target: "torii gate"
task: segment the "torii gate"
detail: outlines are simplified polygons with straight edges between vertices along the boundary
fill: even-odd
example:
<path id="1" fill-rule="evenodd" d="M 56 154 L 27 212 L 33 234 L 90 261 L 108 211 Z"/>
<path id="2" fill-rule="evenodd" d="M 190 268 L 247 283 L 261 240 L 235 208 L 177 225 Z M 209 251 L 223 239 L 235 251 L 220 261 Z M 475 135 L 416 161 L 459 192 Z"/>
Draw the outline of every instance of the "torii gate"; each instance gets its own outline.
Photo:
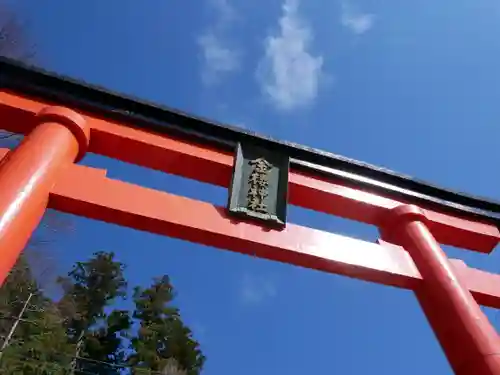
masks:
<path id="1" fill-rule="evenodd" d="M 382 169 L 331 154 L 269 139 L 235 128 L 215 124 L 177 112 L 111 93 L 19 64 L 7 59 L 0 59 L 0 128 L 27 135 L 15 150 L 0 149 L 0 286 L 3 282 L 48 207 L 90 218 L 273 260 L 413 290 L 455 373 L 462 375 L 500 375 L 500 338 L 478 305 L 500 308 L 500 276 L 468 267 L 463 261 L 447 258 L 439 244 L 450 245 L 489 254 L 499 242 L 500 203 L 455 193 Z M 230 188 L 229 204 L 227 208 L 107 178 L 106 171 L 76 164 L 88 151 L 145 167 Z M 374 225 L 380 229 L 382 239 L 375 244 L 305 227 L 286 223 L 287 203 Z"/>

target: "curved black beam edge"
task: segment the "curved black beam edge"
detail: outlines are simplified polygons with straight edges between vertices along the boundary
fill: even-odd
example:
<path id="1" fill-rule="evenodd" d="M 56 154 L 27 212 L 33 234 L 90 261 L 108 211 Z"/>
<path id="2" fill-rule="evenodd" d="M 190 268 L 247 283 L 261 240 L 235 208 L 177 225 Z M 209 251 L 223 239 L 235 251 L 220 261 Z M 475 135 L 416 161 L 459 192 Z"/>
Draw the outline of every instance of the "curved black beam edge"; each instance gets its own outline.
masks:
<path id="1" fill-rule="evenodd" d="M 310 173 L 323 176 L 335 181 L 346 181 L 365 190 L 453 214 L 458 216 L 500 225 L 500 202 L 449 190 L 382 168 L 331 153 L 284 141 L 279 141 L 231 126 L 225 125 L 131 97 L 117 94 L 103 88 L 65 77 L 0 56 L 0 87 L 38 98 L 56 102 L 130 124 L 137 128 L 170 134 L 200 143 L 207 143 L 225 150 L 234 150 L 238 143 L 248 143 L 288 155 L 291 161 L 291 168 L 305 170 Z"/>

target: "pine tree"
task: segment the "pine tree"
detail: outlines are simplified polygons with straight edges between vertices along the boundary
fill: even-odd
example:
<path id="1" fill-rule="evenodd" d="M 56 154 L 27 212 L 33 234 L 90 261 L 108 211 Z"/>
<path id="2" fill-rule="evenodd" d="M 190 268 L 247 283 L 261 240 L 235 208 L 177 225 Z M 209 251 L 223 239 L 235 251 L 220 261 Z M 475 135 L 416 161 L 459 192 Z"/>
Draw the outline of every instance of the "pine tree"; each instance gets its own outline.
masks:
<path id="1" fill-rule="evenodd" d="M 14 326 L 13 335 L 8 342 L 2 356 L 0 366 L 1 372 L 6 374 L 47 375 L 51 374 L 58 375 L 64 374 L 69 363 L 69 356 L 73 350 L 72 346 L 67 343 L 65 331 L 62 326 L 62 319 L 54 303 L 43 295 L 32 275 L 31 269 L 24 254 L 16 264 L 0 291 L 0 311 L 2 315 L 0 330 L 4 341 Z M 20 321 L 18 318 L 21 312 L 23 312 Z"/>
<path id="2" fill-rule="evenodd" d="M 90 353 L 99 353 L 98 357 L 112 359 L 119 356 L 112 350 L 118 350 L 118 346 L 106 345 L 106 340 L 119 336 L 121 331 L 128 328 L 124 314 L 119 312 L 113 313 L 108 316 L 105 312 L 106 308 L 113 304 L 117 298 L 126 298 L 127 283 L 123 275 L 124 265 L 114 259 L 114 253 L 98 252 L 89 260 L 85 262 L 78 262 L 69 273 L 67 277 L 58 279 L 65 292 L 59 304 L 60 309 L 67 320 L 65 327 L 70 342 L 75 345 L 74 360 L 71 367 L 75 369 L 87 367 L 91 361 L 83 359 Z M 111 322 L 111 326 L 102 326 L 106 322 Z M 111 349 L 108 353 L 103 352 L 104 349 Z M 96 344 L 99 341 L 99 350 Z"/>
<path id="3" fill-rule="evenodd" d="M 128 311 L 122 310 L 114 310 L 99 324 L 97 329 L 95 329 L 86 336 L 84 350 L 84 357 L 88 359 L 80 361 L 79 368 L 80 372 L 87 373 L 94 373 L 102 375 L 116 375 L 121 374 L 120 370 L 121 366 L 124 362 L 126 355 L 122 347 L 123 341 L 127 336 L 127 333 L 130 329 L 132 322 Z"/>
<path id="4" fill-rule="evenodd" d="M 66 374 L 70 364 L 71 355 L 74 350 L 74 346 L 70 345 L 67 340 L 65 331 L 61 324 L 61 318 L 52 302 L 49 302 L 43 311 L 33 312 L 28 312 L 16 336 L 17 340 L 7 348 L 2 365 L 5 365 L 5 374 L 44 375 L 61 375 Z"/>
<path id="5" fill-rule="evenodd" d="M 128 311 L 116 310 L 106 314 L 105 309 L 119 297 L 125 296 L 126 283 L 123 274 L 123 265 L 115 261 L 113 253 L 99 252 L 86 262 L 77 262 L 66 278 L 58 279 L 65 291 L 63 298 L 57 303 L 44 296 L 33 276 L 25 255 L 20 258 L 0 292 L 0 312 L 5 319 L 0 319 L 0 334 L 6 337 L 12 325 L 12 318 L 16 318 L 30 295 L 31 299 L 20 323 L 17 327 L 0 363 L 0 372 L 11 375 L 23 374 L 28 375 L 98 374 L 107 375 L 117 375 L 121 373 L 119 365 L 124 362 L 125 354 L 121 343 L 131 325 L 131 319 Z"/>
<path id="6" fill-rule="evenodd" d="M 197 375 L 201 372 L 205 359 L 201 351 L 199 343 L 193 338 L 192 333 L 183 323 L 178 309 L 171 304 L 176 294 L 168 276 L 155 279 L 151 287 L 146 289 L 136 288 L 134 295 L 135 308 L 134 317 L 140 324 L 137 336 L 132 339 L 132 347 L 135 353 L 129 357 L 129 364 L 135 368 L 135 374 L 147 373 L 140 370 L 163 371 L 171 366 L 172 360 L 175 360 L 179 371 L 184 371 L 189 375 Z"/>

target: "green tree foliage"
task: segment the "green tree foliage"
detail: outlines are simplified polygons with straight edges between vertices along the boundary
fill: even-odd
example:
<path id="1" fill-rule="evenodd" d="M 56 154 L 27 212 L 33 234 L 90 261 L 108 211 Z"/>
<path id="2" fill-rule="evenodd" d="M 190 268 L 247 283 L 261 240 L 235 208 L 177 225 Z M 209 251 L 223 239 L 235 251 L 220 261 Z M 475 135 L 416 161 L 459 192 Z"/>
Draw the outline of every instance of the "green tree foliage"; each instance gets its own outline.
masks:
<path id="1" fill-rule="evenodd" d="M 112 310 L 113 304 L 118 298 L 125 297 L 127 284 L 123 274 L 124 265 L 115 260 L 114 253 L 98 252 L 90 260 L 76 263 L 67 275 L 58 279 L 64 290 L 62 298 L 56 302 L 44 295 L 33 275 L 26 256 L 22 256 L 0 290 L 0 343 L 7 336 L 28 298 L 30 299 L 19 323 L 0 360 L 0 373 L 10 375 L 87 375 L 152 374 L 175 375 L 200 375 L 205 360 L 198 342 L 194 339 L 192 333 L 182 320 L 179 310 L 172 304 L 176 293 L 167 275 L 156 279 L 149 288 L 135 288 L 134 298 L 135 308 L 133 314 L 126 310 Z"/>
<path id="2" fill-rule="evenodd" d="M 85 262 L 77 262 L 67 276 L 59 278 L 59 282 L 63 288 L 64 295 L 60 303 L 61 310 L 68 313 L 68 330 L 74 335 L 78 336 L 81 331 L 85 331 L 100 319 L 105 317 L 105 308 L 115 301 L 119 297 L 125 297 L 127 284 L 123 274 L 124 268 L 123 264 L 114 260 L 114 253 L 99 252 L 94 254 L 94 257 Z"/>
<path id="3" fill-rule="evenodd" d="M 139 287 L 135 289 L 134 300 L 136 306 L 134 314 L 134 318 L 141 322 L 137 335 L 132 341 L 132 347 L 135 353 L 129 357 L 129 364 L 138 369 L 134 373 L 142 374 L 139 369 L 145 369 L 159 372 L 169 367 L 171 360 L 175 359 L 179 370 L 183 370 L 189 375 L 197 375 L 201 372 L 205 359 L 200 349 L 199 343 L 192 337 L 192 333 L 187 326 L 183 323 L 178 309 L 171 304 L 176 294 L 168 276 L 155 279 L 153 283 L 149 288 L 143 289 Z"/>
<path id="4" fill-rule="evenodd" d="M 44 311 L 34 312 L 28 311 L 16 335 L 21 340 L 13 342 L 7 349 L 1 365 L 10 371 L 5 372 L 9 374 L 40 375 L 59 375 L 66 374 L 70 364 L 71 353 L 74 351 L 74 347 L 66 339 L 66 333 L 61 324 L 61 318 L 57 310 L 52 303 L 45 305 Z"/>
<path id="5" fill-rule="evenodd" d="M 126 356 L 123 346 L 123 340 L 128 336 L 127 333 L 130 329 L 132 324 L 129 312 L 124 310 L 114 310 L 99 324 L 98 328 L 91 331 L 85 338 L 85 343 L 83 352 L 84 358 L 79 363 L 77 373 L 88 374 L 112 375 L 121 374 L 121 365 L 125 362 Z"/>
<path id="6" fill-rule="evenodd" d="M 73 348 L 66 338 L 66 333 L 62 325 L 62 319 L 56 306 L 50 299 L 46 298 L 40 290 L 32 275 L 31 270 L 25 256 L 21 256 L 4 285 L 0 290 L 0 311 L 1 315 L 0 324 L 1 344 L 6 339 L 17 318 L 28 300 L 24 313 L 3 355 L 0 365 L 1 373 L 9 374 L 44 375 L 52 374 L 56 375 L 65 374 L 68 367 L 70 355 Z"/>
<path id="7" fill-rule="evenodd" d="M 130 328 L 129 318 L 121 312 L 117 311 L 107 315 L 105 310 L 119 298 L 126 297 L 127 283 L 123 275 L 124 265 L 114 259 L 114 253 L 98 252 L 89 260 L 85 262 L 78 262 L 69 273 L 67 277 L 58 279 L 64 290 L 64 295 L 59 304 L 59 308 L 66 318 L 66 327 L 69 340 L 76 346 L 73 367 L 85 372 L 87 367 L 96 368 L 97 364 L 81 358 L 86 358 L 89 352 L 98 356 L 100 360 L 119 360 L 116 352 L 117 346 L 113 347 L 113 343 L 120 339 L 121 332 Z M 110 352 L 105 351 L 110 348 Z"/>

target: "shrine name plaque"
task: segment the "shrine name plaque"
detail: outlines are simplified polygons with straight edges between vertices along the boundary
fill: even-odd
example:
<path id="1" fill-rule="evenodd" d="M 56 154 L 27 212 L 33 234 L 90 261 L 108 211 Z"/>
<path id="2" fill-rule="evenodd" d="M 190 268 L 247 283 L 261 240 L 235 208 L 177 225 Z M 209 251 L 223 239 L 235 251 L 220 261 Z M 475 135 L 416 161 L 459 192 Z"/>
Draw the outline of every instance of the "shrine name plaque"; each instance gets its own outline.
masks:
<path id="1" fill-rule="evenodd" d="M 281 154 L 252 145 L 239 143 L 237 147 L 231 184 L 229 191 L 229 200 L 228 209 L 229 213 L 243 219 L 257 220 L 271 227 L 285 227 L 286 219 L 288 191 L 289 159 L 288 155 Z"/>

